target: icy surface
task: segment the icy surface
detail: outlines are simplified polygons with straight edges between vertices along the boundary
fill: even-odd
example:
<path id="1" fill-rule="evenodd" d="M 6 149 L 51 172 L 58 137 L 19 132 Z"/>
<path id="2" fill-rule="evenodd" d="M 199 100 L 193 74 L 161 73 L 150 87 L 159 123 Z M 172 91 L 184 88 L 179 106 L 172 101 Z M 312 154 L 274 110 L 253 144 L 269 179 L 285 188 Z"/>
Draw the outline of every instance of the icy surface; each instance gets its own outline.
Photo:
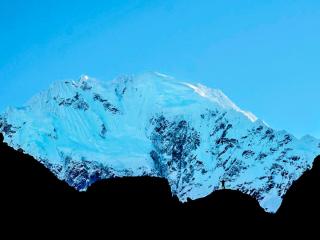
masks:
<path id="1" fill-rule="evenodd" d="M 37 159 L 53 172 L 60 179 L 67 181 L 72 186 L 81 191 L 85 191 L 89 185 L 100 179 L 122 176 L 139 176 L 146 175 L 163 177 L 168 179 L 173 194 L 178 196 L 181 201 L 203 197 L 221 188 L 221 181 L 225 181 L 226 188 L 239 190 L 255 197 L 266 211 L 274 212 L 279 208 L 283 196 L 294 180 L 300 177 L 304 171 L 312 166 L 313 159 L 320 153 L 320 141 L 310 136 L 299 139 L 284 131 L 275 131 L 249 112 L 243 111 L 219 90 L 210 89 L 200 84 L 190 84 L 159 73 L 149 73 L 136 76 L 123 76 L 109 82 L 101 82 L 84 75 L 77 81 L 64 81 L 55 83 L 47 90 L 33 97 L 23 108 L 9 108 L 0 117 L 0 131 L 4 134 L 6 142 L 16 149 L 20 148 Z"/>

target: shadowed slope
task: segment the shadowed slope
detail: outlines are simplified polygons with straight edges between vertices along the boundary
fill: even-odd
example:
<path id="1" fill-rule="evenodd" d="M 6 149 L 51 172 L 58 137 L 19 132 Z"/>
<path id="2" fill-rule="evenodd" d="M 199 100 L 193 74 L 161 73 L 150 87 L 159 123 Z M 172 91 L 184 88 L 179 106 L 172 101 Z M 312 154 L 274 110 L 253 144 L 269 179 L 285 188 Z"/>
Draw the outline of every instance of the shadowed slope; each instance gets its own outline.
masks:
<path id="1" fill-rule="evenodd" d="M 288 191 L 284 198 L 281 206 L 277 213 L 277 218 L 278 216 L 280 222 L 294 223 L 299 225 L 309 223 L 316 223 L 316 219 L 318 219 L 320 214 L 320 155 L 315 159 L 312 170 L 308 170 L 296 181 L 295 181 Z"/>
<path id="2" fill-rule="evenodd" d="M 50 194 L 70 192 L 76 192 L 73 188 L 63 181 L 58 180 L 54 174 L 48 170 L 45 166 L 41 164 L 32 157 L 23 153 L 21 150 L 17 151 L 10 147 L 5 143 L 3 141 L 3 136 L 4 135 L 0 134 L 0 177 L 1 191 L 6 193 L 27 194 L 27 195 L 34 194 Z"/>
<path id="3" fill-rule="evenodd" d="M 0 133 L 1 191 L 2 200 L 6 201 L 7 205 L 2 205 L 2 210 L 7 210 L 23 212 L 25 216 L 37 216 L 41 219 L 48 216 L 57 216 L 62 217 L 70 216 L 74 219 L 78 217 L 83 218 L 93 218 L 97 215 L 114 216 L 120 214 L 123 218 L 132 217 L 132 211 L 147 219 L 154 219 L 165 216 L 171 221 L 178 221 L 197 224 L 204 223 L 209 216 L 211 222 L 222 226 L 227 223 L 235 226 L 244 225 L 252 225 L 269 226 L 269 224 L 294 222 L 299 223 L 305 223 L 306 219 L 310 221 L 320 213 L 319 199 L 320 157 L 316 159 L 313 169 L 308 171 L 290 188 L 278 213 L 274 216 L 265 212 L 255 199 L 238 191 L 225 190 L 217 191 L 204 198 L 181 204 L 177 198 L 172 196 L 168 182 L 164 179 L 149 177 L 130 177 L 109 179 L 98 182 L 92 185 L 87 192 L 78 192 L 64 182 L 59 180 L 47 169 L 40 163 L 31 157 L 13 149 L 2 142 L 3 138 Z"/>
<path id="4" fill-rule="evenodd" d="M 184 209 L 193 215 L 195 214 L 202 217 L 209 218 L 214 217 L 216 221 L 227 222 L 231 221 L 237 223 L 241 222 L 241 224 L 261 224 L 270 223 L 272 219 L 272 215 L 264 211 L 260 206 L 257 200 L 250 196 L 242 193 L 238 191 L 226 190 L 220 190 L 212 193 L 206 197 L 191 201 L 190 199 L 183 207 Z"/>

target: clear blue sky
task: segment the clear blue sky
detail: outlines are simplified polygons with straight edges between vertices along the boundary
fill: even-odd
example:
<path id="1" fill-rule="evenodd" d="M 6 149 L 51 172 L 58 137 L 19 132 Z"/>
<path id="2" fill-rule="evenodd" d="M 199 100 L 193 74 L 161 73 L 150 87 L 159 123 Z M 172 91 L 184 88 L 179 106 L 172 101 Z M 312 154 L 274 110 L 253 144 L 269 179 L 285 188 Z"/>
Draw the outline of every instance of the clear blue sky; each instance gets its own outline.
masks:
<path id="1" fill-rule="evenodd" d="M 209 0 L 205 1 L 199 0 L 190 1 L 186 0 L 126 0 L 87 0 L 49 0 L 43 1 L 1 0 L 0 9 L 0 111 L 9 105 L 18 106 L 57 79 L 77 78 L 83 73 L 105 80 L 111 79 L 122 73 L 140 73 L 146 71 L 159 71 L 187 81 L 200 82 L 208 86 L 221 89 L 237 104 L 242 108 L 251 111 L 277 129 L 286 129 L 298 136 L 309 134 L 320 137 L 320 113 L 319 109 L 320 77 L 320 1 L 316 0 L 258 0 Z"/>

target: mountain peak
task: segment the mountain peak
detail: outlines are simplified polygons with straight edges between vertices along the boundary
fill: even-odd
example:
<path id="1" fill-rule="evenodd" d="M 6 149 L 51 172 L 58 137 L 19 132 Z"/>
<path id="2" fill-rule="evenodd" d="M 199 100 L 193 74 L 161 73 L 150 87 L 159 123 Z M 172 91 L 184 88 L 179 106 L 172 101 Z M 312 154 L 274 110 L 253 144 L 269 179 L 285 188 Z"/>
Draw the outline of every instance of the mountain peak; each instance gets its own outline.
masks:
<path id="1" fill-rule="evenodd" d="M 84 75 L 77 81 L 63 81 L 55 83 L 47 90 L 37 95 L 22 108 L 13 108 L 0 116 L 0 130 L 8 144 L 16 149 L 20 148 L 43 164 L 59 178 L 80 191 L 84 191 L 93 183 L 102 179 L 129 176 L 157 176 L 168 180 L 173 194 L 178 196 L 181 201 L 200 198 L 222 188 L 221 183 L 225 182 L 223 188 L 239 190 L 256 198 L 264 209 L 273 213 L 279 207 L 282 197 L 290 186 L 304 171 L 310 167 L 315 156 L 319 154 L 320 140 L 298 139 L 285 131 L 276 131 L 250 113 L 242 110 L 227 97 L 221 90 L 211 89 L 201 84 L 186 83 L 160 73 L 146 73 L 138 75 L 123 75 L 110 82 L 104 82 Z"/>
<path id="2" fill-rule="evenodd" d="M 83 76 L 82 74 L 79 80 L 80 82 L 84 82 L 88 81 L 90 77 L 87 75 L 83 74 Z"/>

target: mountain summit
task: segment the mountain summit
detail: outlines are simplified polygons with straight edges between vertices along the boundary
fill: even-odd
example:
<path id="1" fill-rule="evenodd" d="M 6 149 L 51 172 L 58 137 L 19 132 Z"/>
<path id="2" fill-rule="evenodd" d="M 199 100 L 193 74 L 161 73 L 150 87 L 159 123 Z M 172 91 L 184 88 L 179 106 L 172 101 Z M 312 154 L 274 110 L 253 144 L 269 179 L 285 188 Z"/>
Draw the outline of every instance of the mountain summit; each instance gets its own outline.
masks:
<path id="1" fill-rule="evenodd" d="M 93 183 L 102 179 L 127 176 L 151 176 L 162 177 L 168 180 L 172 193 L 182 201 L 204 197 L 216 190 L 223 188 L 239 190 L 256 198 L 266 211 L 275 212 L 280 206 L 282 198 L 293 182 L 312 166 L 312 161 L 320 152 L 320 140 L 310 137 L 299 139 L 284 131 L 275 131 L 249 112 L 243 111 L 219 90 L 211 89 L 199 84 L 190 84 L 159 73 L 148 73 L 136 76 L 122 76 L 110 82 L 101 82 L 84 75 L 77 81 L 64 81 L 55 83 L 47 90 L 33 97 L 25 106 L 18 108 L 8 108 L 0 117 L 0 129 L 8 145 L 16 149 L 21 149 L 42 163 L 59 178 L 80 191 L 84 191 Z"/>

